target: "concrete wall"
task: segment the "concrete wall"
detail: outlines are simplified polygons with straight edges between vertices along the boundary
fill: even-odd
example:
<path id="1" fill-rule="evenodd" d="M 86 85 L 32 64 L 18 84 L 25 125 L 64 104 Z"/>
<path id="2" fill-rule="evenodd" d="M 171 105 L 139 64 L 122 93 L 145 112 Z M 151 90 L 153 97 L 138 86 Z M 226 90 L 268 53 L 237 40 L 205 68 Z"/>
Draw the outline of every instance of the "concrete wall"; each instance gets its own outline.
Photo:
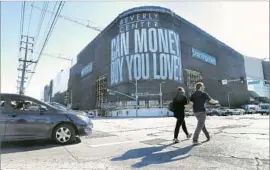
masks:
<path id="1" fill-rule="evenodd" d="M 264 79 L 266 80 L 270 80 L 270 62 L 269 61 L 267 62 L 268 61 L 263 61 L 262 63 L 263 67 Z"/>
<path id="2" fill-rule="evenodd" d="M 246 76 L 250 78 L 259 79 L 263 80 L 264 78 L 264 73 L 263 69 L 262 60 L 257 58 L 249 57 L 246 56 L 245 59 L 245 64 Z"/>
<path id="3" fill-rule="evenodd" d="M 245 57 L 245 65 L 246 75 L 249 80 L 247 82 L 248 86 L 248 90 L 255 91 L 259 96 L 264 97 L 269 97 L 269 88 L 268 83 L 266 83 L 262 80 L 269 80 L 270 76 L 270 66 L 269 62 L 263 61 L 261 59 L 250 57 Z M 268 69 L 269 71 L 266 70 Z"/>
<path id="4" fill-rule="evenodd" d="M 55 94 L 60 93 L 61 93 L 65 92 L 68 88 L 68 83 L 70 75 L 70 69 L 69 67 L 65 69 L 60 71 L 57 75 L 53 80 L 54 84 L 53 82 L 53 91 L 52 96 L 55 96 Z"/>
<path id="5" fill-rule="evenodd" d="M 44 102 L 48 102 L 49 100 L 49 89 L 50 91 L 49 86 L 50 85 L 46 85 L 44 88 L 44 92 L 43 90 L 44 94 L 43 93 L 44 97 L 44 99 L 43 97 Z"/>
<path id="6" fill-rule="evenodd" d="M 169 111 L 166 109 L 138 109 L 136 112 L 136 109 L 125 109 L 121 110 L 116 110 L 108 112 L 107 116 L 110 117 L 137 117 L 135 116 L 142 117 L 164 117 L 173 116 L 173 113 Z"/>

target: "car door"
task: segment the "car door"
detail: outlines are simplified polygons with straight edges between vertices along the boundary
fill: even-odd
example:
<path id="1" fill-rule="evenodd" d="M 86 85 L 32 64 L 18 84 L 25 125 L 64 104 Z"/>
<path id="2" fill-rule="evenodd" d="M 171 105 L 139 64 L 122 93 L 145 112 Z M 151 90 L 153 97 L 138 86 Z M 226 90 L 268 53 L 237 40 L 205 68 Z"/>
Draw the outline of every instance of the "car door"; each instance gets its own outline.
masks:
<path id="1" fill-rule="evenodd" d="M 5 134 L 6 124 L 6 110 L 7 106 L 6 102 L 7 103 L 5 99 L 6 99 L 5 96 L 1 95 L 0 106 L 0 138 L 3 139 Z"/>
<path id="2" fill-rule="evenodd" d="M 50 129 L 50 120 L 48 115 L 39 111 L 39 103 L 28 98 L 21 97 L 15 96 L 16 97 L 11 96 L 10 101 L 14 106 L 15 103 L 15 105 L 7 115 L 6 124 L 7 122 L 7 133 L 6 133 L 9 139 L 29 139 L 44 138 L 48 137 L 48 133 Z M 30 105 L 26 106 L 26 105 L 21 103 L 29 103 L 30 101 Z"/>

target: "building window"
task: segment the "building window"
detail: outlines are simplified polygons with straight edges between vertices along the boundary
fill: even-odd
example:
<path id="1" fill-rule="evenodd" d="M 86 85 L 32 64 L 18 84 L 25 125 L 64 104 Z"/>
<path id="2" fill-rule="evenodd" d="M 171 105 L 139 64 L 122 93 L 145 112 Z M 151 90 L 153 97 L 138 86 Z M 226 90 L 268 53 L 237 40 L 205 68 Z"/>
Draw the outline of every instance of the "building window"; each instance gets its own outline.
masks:
<path id="1" fill-rule="evenodd" d="M 161 106 L 160 105 L 158 100 L 149 100 L 149 102 L 148 103 L 150 108 L 157 107 Z"/>
<path id="2" fill-rule="evenodd" d="M 185 69 L 185 75 L 187 90 L 187 95 L 189 95 L 190 96 L 194 91 L 195 93 L 196 88 L 195 90 L 196 83 L 201 82 L 202 80 L 202 78 L 201 73 L 196 71 Z"/>
<path id="3" fill-rule="evenodd" d="M 100 109 L 101 108 L 102 108 L 104 104 L 108 102 L 108 98 L 107 85 L 107 75 L 105 74 L 106 75 L 99 76 L 97 80 L 96 81 L 96 108 Z"/>

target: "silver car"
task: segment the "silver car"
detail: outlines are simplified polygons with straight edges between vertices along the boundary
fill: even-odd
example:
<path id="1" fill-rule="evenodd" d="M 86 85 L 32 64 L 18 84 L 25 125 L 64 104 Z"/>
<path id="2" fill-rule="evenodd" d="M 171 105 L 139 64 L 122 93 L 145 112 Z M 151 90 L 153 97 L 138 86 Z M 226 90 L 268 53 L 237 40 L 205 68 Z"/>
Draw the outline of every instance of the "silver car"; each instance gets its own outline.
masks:
<path id="1" fill-rule="evenodd" d="M 15 94 L 1 94 L 0 121 L 0 136 L 3 141 L 25 140 L 42 139 L 51 139 L 55 140 L 58 144 L 67 144 L 71 143 L 75 141 L 76 137 L 80 136 L 91 135 L 93 127 L 92 121 L 84 114 L 80 112 L 76 112 L 69 110 L 64 110 L 60 109 L 48 104 L 27 96 Z"/>

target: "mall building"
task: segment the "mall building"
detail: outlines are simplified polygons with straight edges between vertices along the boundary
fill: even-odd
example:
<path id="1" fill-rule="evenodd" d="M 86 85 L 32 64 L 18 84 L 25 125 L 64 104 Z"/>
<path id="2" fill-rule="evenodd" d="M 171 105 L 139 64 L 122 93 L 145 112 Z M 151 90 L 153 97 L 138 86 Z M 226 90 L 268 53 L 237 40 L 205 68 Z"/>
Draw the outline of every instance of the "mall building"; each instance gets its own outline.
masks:
<path id="1" fill-rule="evenodd" d="M 248 85 L 239 81 L 235 81 L 231 82 L 226 85 L 221 85 L 218 81 L 223 79 L 234 80 L 242 77 L 246 77 L 245 60 L 244 56 L 170 10 L 165 8 L 153 6 L 144 6 L 128 10 L 120 14 L 92 41 L 77 55 L 77 63 L 70 69 L 68 82 L 65 90 L 58 93 L 57 101 L 63 104 L 63 99 L 71 103 L 72 108 L 77 109 L 109 109 L 127 107 L 134 107 L 136 104 L 136 93 L 139 107 L 155 107 L 164 106 L 174 97 L 177 86 L 183 86 L 186 90 L 186 96 L 191 95 L 197 82 L 203 82 L 210 96 L 220 101 L 221 105 L 228 106 L 228 93 L 230 96 L 230 106 L 239 106 L 249 101 Z M 50 87 L 57 87 L 54 79 L 51 86 L 47 86 L 47 92 L 51 92 L 45 96 L 51 100 L 55 100 Z"/>
<path id="2" fill-rule="evenodd" d="M 270 96 L 270 62 L 268 61 L 257 58 L 249 57 L 245 56 L 245 64 L 246 74 L 248 89 L 250 93 L 250 100 L 251 102 L 257 100 L 259 101 L 257 102 L 268 102 L 270 101 L 266 99 L 268 98 L 269 100 Z"/>

